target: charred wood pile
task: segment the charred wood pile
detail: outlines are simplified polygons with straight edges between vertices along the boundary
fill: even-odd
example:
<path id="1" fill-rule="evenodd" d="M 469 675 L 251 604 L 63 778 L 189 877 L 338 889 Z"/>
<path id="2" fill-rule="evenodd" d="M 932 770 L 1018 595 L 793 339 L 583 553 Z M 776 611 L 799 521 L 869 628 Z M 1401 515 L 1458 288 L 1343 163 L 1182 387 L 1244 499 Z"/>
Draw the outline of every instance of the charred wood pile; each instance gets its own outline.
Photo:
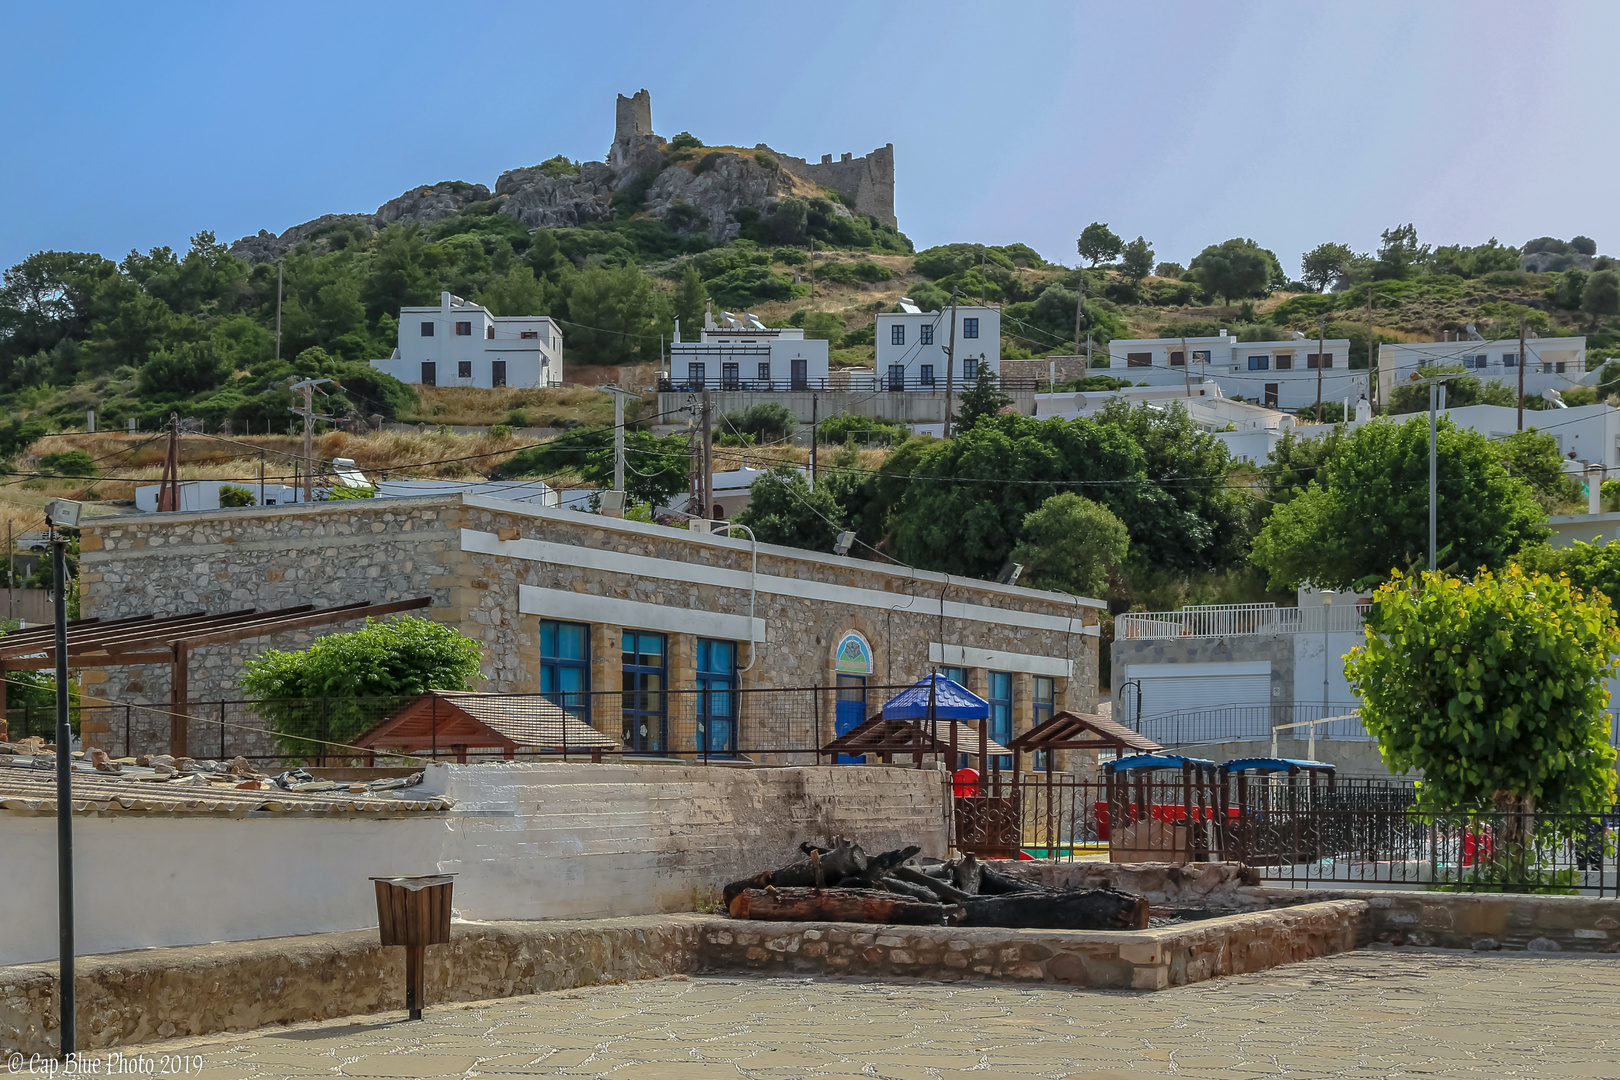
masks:
<path id="1" fill-rule="evenodd" d="M 1112 889 L 1049 890 L 969 853 L 947 862 L 918 858 L 920 848 L 911 846 L 870 856 L 856 843 L 841 839 L 830 848 L 802 844 L 803 860 L 726 885 L 722 896 L 732 918 L 771 921 L 833 921 L 886 924 L 1096 930 L 1127 930 L 1148 928 L 1148 902 L 1144 897 Z"/>

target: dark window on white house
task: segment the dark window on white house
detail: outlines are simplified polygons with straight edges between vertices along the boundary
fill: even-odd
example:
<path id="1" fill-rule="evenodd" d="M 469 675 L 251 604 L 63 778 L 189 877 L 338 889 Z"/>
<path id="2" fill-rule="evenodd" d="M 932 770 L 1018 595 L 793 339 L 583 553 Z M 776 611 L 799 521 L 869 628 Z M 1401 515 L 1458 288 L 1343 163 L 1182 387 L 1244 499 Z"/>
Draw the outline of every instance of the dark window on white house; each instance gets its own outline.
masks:
<path id="1" fill-rule="evenodd" d="M 430 337 L 434 336 L 434 323 L 431 321 L 423 321 L 420 325 L 420 336 L 425 337 Z"/>
<path id="2" fill-rule="evenodd" d="M 456 324 L 456 336 L 472 336 L 472 325 L 470 321 L 458 321 Z"/>
<path id="3" fill-rule="evenodd" d="M 436 363 L 431 361 L 421 362 L 421 373 L 420 384 L 426 386 L 436 386 Z"/>
<path id="4" fill-rule="evenodd" d="M 967 339 L 977 339 L 979 336 L 979 319 L 975 317 L 971 318 L 964 318 L 962 325 L 963 332 L 962 336 Z"/>
<path id="5" fill-rule="evenodd" d="M 491 361 L 491 387 L 505 387 L 507 383 L 507 362 L 503 360 Z"/>
<path id="6" fill-rule="evenodd" d="M 538 339 L 539 336 L 538 331 L 532 330 L 520 331 L 520 339 L 527 340 Z"/>
<path id="7" fill-rule="evenodd" d="M 932 345 L 934 341 L 934 327 L 931 325 L 924 325 L 919 327 L 919 344 L 924 345 Z"/>
<path id="8" fill-rule="evenodd" d="M 472 361 L 458 361 L 457 366 L 457 378 L 472 378 Z"/>
<path id="9" fill-rule="evenodd" d="M 891 345 L 904 345 L 906 340 L 905 325 L 900 323 L 896 323 L 891 325 Z"/>

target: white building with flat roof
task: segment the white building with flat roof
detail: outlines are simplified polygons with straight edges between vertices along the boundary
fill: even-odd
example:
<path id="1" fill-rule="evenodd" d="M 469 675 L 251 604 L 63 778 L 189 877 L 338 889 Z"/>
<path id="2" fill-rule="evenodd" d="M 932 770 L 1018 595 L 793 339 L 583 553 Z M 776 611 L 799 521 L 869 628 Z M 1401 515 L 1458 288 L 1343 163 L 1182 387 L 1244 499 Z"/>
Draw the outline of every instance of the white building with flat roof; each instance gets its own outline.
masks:
<path id="1" fill-rule="evenodd" d="M 944 390 L 947 383 L 946 350 L 952 346 L 951 308 L 925 313 L 908 301 L 902 301 L 902 311 L 878 313 L 874 326 L 877 379 L 885 390 Z M 996 306 L 960 305 L 955 308 L 955 358 L 954 385 L 959 389 L 973 384 L 982 370 L 1000 374 L 1000 308 Z"/>
<path id="2" fill-rule="evenodd" d="M 1378 353 L 1379 393 L 1387 405 L 1390 389 L 1407 381 L 1427 367 L 1462 367 L 1483 381 L 1504 382 L 1517 392 L 1521 376 L 1518 339 L 1485 339 L 1476 333 L 1462 333 L 1456 340 L 1380 344 Z M 1524 349 L 1529 360 L 1522 373 L 1525 395 L 1541 397 L 1548 389 L 1561 392 L 1594 382 L 1599 373 L 1586 371 L 1586 340 L 1584 336 L 1549 338 L 1527 338 Z"/>
<path id="3" fill-rule="evenodd" d="M 1205 378 L 1217 380 L 1225 397 L 1239 397 L 1271 409 L 1297 410 L 1315 405 L 1317 401 L 1354 403 L 1369 394 L 1369 372 L 1349 369 L 1349 340 L 1332 338 L 1323 342 L 1297 334 L 1288 340 L 1241 342 L 1223 330 L 1218 336 L 1148 339 L 1115 339 L 1109 344 L 1110 366 L 1108 375 L 1154 386 L 1192 385 Z"/>
<path id="4" fill-rule="evenodd" d="M 667 391 L 696 391 L 704 389 L 743 391 L 778 391 L 826 389 L 829 371 L 828 341 L 821 339 L 807 339 L 801 327 L 767 327 L 753 315 L 722 312 L 719 324 L 708 312 L 699 342 L 674 342 L 670 347 L 669 367 L 660 389 Z"/>
<path id="5" fill-rule="evenodd" d="M 372 367 L 412 385 L 533 388 L 561 385 L 563 336 L 556 322 L 548 316 L 493 316 L 486 308 L 444 291 L 437 306 L 401 308 L 399 315 L 398 346 L 389 358 L 370 361 Z"/>

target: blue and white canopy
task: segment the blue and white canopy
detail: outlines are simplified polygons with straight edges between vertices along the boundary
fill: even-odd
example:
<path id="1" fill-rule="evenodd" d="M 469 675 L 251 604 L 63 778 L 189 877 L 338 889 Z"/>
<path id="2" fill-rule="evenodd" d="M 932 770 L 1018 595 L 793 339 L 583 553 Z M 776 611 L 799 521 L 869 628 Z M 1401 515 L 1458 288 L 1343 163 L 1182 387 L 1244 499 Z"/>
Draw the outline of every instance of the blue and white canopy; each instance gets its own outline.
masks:
<path id="1" fill-rule="evenodd" d="M 933 703 L 933 715 L 939 720 L 965 720 L 986 719 L 989 714 L 989 704 L 954 681 L 939 674 L 930 674 L 884 703 L 882 713 L 883 719 L 927 719 L 930 714 L 930 695 L 932 687 Z"/>

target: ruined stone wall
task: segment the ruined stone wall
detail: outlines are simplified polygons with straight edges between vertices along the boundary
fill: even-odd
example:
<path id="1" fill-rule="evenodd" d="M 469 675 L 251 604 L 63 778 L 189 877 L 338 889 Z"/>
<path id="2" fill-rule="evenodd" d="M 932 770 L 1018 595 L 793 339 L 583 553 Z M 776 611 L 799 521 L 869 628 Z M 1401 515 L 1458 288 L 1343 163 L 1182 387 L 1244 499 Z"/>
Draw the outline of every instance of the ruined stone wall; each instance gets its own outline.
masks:
<path id="1" fill-rule="evenodd" d="M 930 645 L 961 646 L 984 653 L 983 667 L 1014 672 L 1015 714 L 1028 715 L 1034 667 L 1060 665 L 1056 708 L 1091 712 L 1097 703 L 1097 607 L 1065 596 L 761 544 L 756 569 L 749 542 L 474 497 L 398 499 L 100 519 L 84 528 L 81 580 L 84 616 L 102 618 L 432 597 L 431 617 L 454 625 L 483 644 L 485 688 L 496 693 L 539 691 L 538 621 L 547 616 L 589 623 L 596 643 L 596 690 L 618 689 L 616 639 L 621 626 L 669 632 L 671 655 L 679 656 L 698 635 L 737 639 L 744 687 L 810 687 L 836 684 L 834 652 L 846 632 L 862 633 L 873 651 L 872 686 L 911 682 L 931 669 Z M 304 632 L 197 650 L 192 659 L 190 701 L 238 698 L 242 662 L 268 648 L 304 648 L 315 635 Z M 167 665 L 86 672 L 86 692 L 115 701 L 161 702 L 170 699 Z M 751 611 L 764 630 L 751 658 L 745 631 L 717 633 L 677 614 L 713 615 L 727 626 L 745 625 Z M 627 616 L 581 616 L 556 609 L 593 610 L 623 602 Z M 829 697 L 818 714 L 830 740 L 835 709 Z"/>
<path id="2" fill-rule="evenodd" d="M 617 95 L 616 102 L 615 131 L 615 141 L 633 136 L 654 134 L 651 118 L 649 92 L 644 88 L 631 96 Z"/>
<path id="3" fill-rule="evenodd" d="M 784 169 L 796 176 L 840 193 L 850 202 L 857 213 L 870 216 L 887 225 L 897 227 L 894 199 L 895 174 L 893 144 L 889 143 L 861 157 L 845 152 L 836 160 L 828 153 L 815 163 L 790 155 L 776 154 Z"/>

